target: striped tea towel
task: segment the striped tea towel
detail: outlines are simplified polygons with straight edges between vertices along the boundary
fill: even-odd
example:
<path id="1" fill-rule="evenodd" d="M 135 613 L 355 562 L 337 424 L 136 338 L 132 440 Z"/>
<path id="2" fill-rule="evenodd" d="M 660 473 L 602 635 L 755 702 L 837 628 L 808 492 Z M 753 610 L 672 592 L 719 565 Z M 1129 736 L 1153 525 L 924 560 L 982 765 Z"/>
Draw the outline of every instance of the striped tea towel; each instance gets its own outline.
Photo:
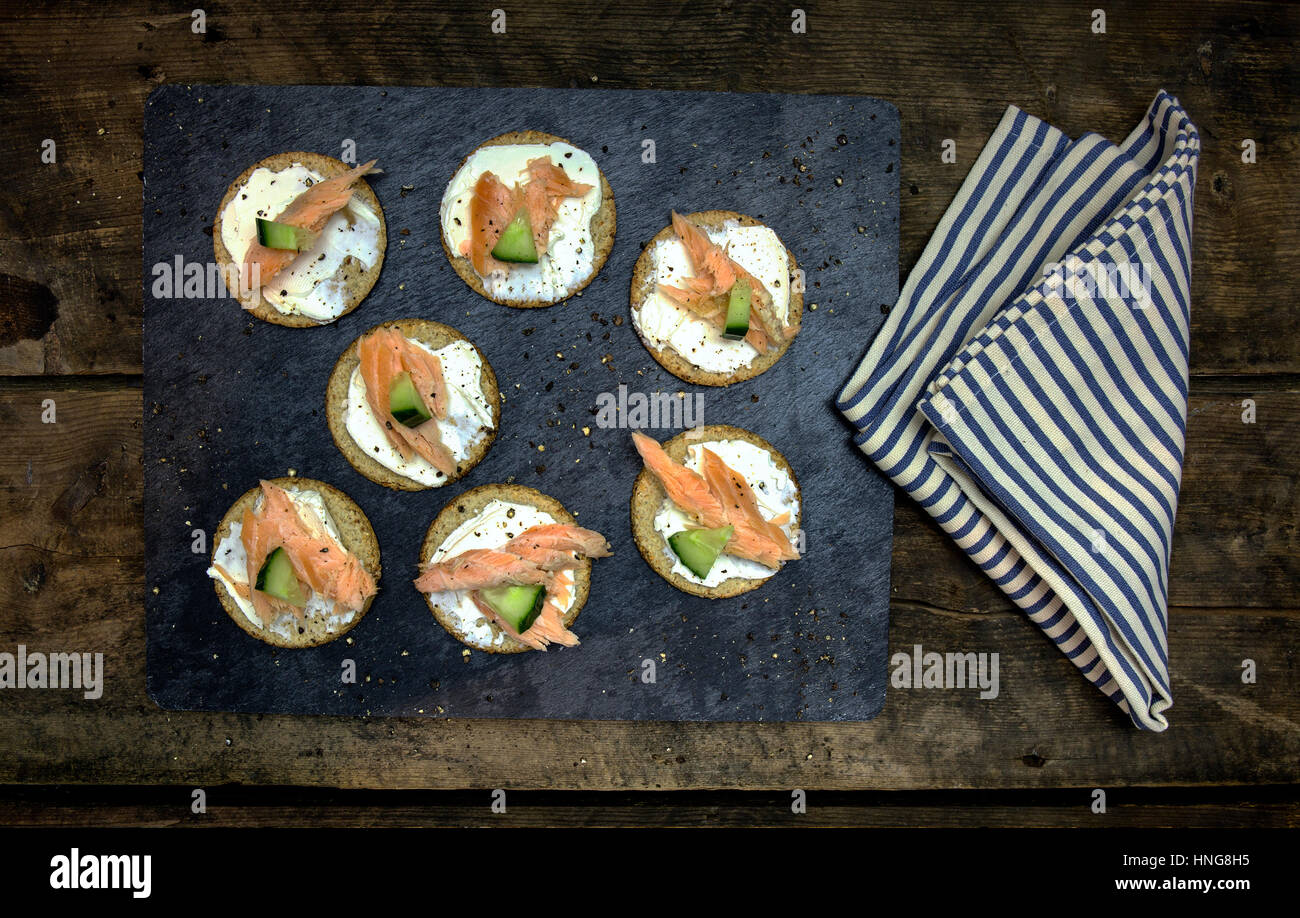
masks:
<path id="1" fill-rule="evenodd" d="M 1009 108 L 938 226 L 865 358 L 839 396 L 838 407 L 858 430 L 854 441 L 896 484 L 913 497 L 1099 689 L 1113 699 L 1141 729 L 1165 730 L 1171 698 L 1167 658 L 1167 594 L 1171 539 L 1181 475 L 1187 410 L 1190 257 L 1193 195 L 1200 144 L 1196 129 L 1176 99 L 1161 90 L 1138 127 L 1118 146 L 1091 132 L 1075 140 L 1015 107 Z"/>

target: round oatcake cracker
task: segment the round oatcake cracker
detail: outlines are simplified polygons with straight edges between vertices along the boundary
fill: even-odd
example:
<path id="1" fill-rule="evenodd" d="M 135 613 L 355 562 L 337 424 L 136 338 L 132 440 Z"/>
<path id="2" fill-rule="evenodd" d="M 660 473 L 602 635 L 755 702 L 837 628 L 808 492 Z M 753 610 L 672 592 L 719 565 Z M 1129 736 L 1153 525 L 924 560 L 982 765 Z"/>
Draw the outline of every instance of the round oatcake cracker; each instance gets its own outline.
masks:
<path id="1" fill-rule="evenodd" d="M 329 322 L 323 323 L 304 315 L 283 313 L 260 294 L 260 288 L 244 295 L 238 286 L 230 292 L 249 313 L 265 321 L 286 327 L 301 328 L 315 327 L 333 322 L 354 310 L 372 289 L 380 274 L 386 250 L 386 223 L 383 209 L 377 197 L 365 180 L 361 179 L 353 185 L 354 198 L 365 204 L 379 219 L 379 256 L 371 267 L 367 268 L 351 256 L 347 257 L 336 273 L 347 293 L 348 301 L 344 311 Z M 250 166 L 232 182 L 221 201 L 213 224 L 213 241 L 216 260 L 225 277 L 237 277 L 238 266 L 222 241 L 222 218 L 228 205 L 257 169 L 266 168 L 277 173 L 297 163 L 328 179 L 348 171 L 353 167 L 331 157 L 316 153 L 299 151 L 272 155 Z"/>
<path id="2" fill-rule="evenodd" d="M 511 484 L 488 484 L 471 489 L 449 501 L 433 521 L 422 544 L 417 562 L 421 567 L 461 524 L 482 512 L 493 499 L 535 507 L 550 515 L 558 523 L 576 525 L 577 521 L 559 501 L 530 487 Z M 501 631 L 495 623 L 489 621 L 494 641 L 499 634 L 503 638 L 501 643 L 483 647 L 469 641 L 465 632 L 456 625 L 448 611 L 437 605 L 427 593 L 425 598 L 438 622 L 453 636 L 471 649 L 503 654 L 518 653 L 534 649 Z M 584 557 L 572 571 L 574 579 L 574 601 L 563 617 L 564 627 L 571 628 L 589 595 L 592 560 Z"/>
<path id="3" fill-rule="evenodd" d="M 643 467 L 635 482 L 630 503 L 631 530 L 641 555 L 654 571 L 676 588 L 684 592 L 712 599 L 732 597 L 756 589 L 771 577 L 755 579 L 734 577 L 721 581 L 717 586 L 709 587 L 686 578 L 673 570 L 676 558 L 666 539 L 654 528 L 654 519 L 667 495 L 662 485 L 653 473 Z M 783 455 L 766 440 L 751 432 L 731 425 L 707 425 L 697 428 L 689 429 L 662 444 L 669 457 L 679 464 L 685 463 L 690 445 L 727 440 L 743 440 L 761 448 L 771 455 L 776 465 L 790 476 L 798 496 L 799 508 L 793 519 L 795 531 L 799 529 L 803 514 L 803 498 L 797 476 Z"/>
<path id="4" fill-rule="evenodd" d="M 516 308 L 537 308 L 550 306 L 565 300 L 582 290 L 598 275 L 613 247 L 616 228 L 616 206 L 611 186 L 601 170 L 601 205 L 590 221 L 590 231 L 594 248 L 592 271 L 586 278 L 557 298 L 549 300 L 515 300 L 496 297 L 489 293 L 468 257 L 453 252 L 444 233 L 441 234 L 443 248 L 453 268 L 466 284 L 479 294 L 497 303 Z M 576 146 L 563 137 L 538 131 L 528 130 L 509 132 L 487 140 L 463 159 L 448 181 L 448 187 L 469 159 L 480 149 L 491 146 L 527 144 L 548 144 L 560 142 Z"/>
<path id="5" fill-rule="evenodd" d="M 801 322 L 803 309 L 803 292 L 800 286 L 790 282 L 789 295 L 788 322 L 796 329 L 795 335 L 731 373 L 724 373 L 702 369 L 669 347 L 656 347 L 641 331 L 639 313 L 642 305 L 653 291 L 655 284 L 654 250 L 662 242 L 676 238 L 671 222 L 650 240 L 643 249 L 635 265 L 630 291 L 631 321 L 646 348 L 658 363 L 678 378 L 697 385 L 724 386 L 758 376 L 776 363 L 791 345 Z M 699 226 L 711 230 L 720 230 L 729 220 L 744 226 L 763 226 L 762 222 L 752 217 L 732 211 L 711 210 L 684 215 L 686 219 Z M 790 278 L 794 277 L 798 269 L 796 258 L 787 248 Z"/>
<path id="6" fill-rule="evenodd" d="M 280 477 L 268 481 L 291 492 L 313 490 L 320 494 L 340 536 L 343 547 L 357 557 L 378 584 L 381 575 L 380 552 L 378 541 L 370 522 L 358 505 L 342 491 L 322 481 L 298 477 Z M 298 620 L 296 630 L 286 637 L 269 629 L 254 625 L 237 605 L 223 580 L 214 578 L 213 584 L 223 608 L 239 627 L 252 636 L 274 646 L 288 648 L 314 647 L 333 641 L 350 631 L 365 615 L 373 601 L 372 596 L 348 624 L 333 632 L 327 630 L 325 619 L 317 616 Z M 254 508 L 261 491 L 260 485 L 248 490 L 231 506 L 221 521 L 213 541 L 213 564 L 218 563 L 216 554 L 222 541 L 229 535 L 232 525 L 241 521 L 245 510 Z"/>
<path id="7" fill-rule="evenodd" d="M 418 319 L 403 319 L 383 323 L 368 330 L 351 343 L 337 361 L 329 378 L 326 395 L 326 416 L 330 432 L 336 445 L 356 470 L 370 480 L 395 490 L 416 491 L 438 487 L 460 479 L 484 458 L 493 444 L 500 426 L 501 401 L 495 373 L 481 350 L 455 328 L 433 321 Z M 346 422 L 351 376 L 360 363 L 358 347 L 360 338 L 380 327 L 393 328 L 408 338 L 422 343 L 436 350 L 458 340 L 465 341 L 473 346 L 482 364 L 480 381 L 483 394 L 493 413 L 493 427 L 472 449 L 468 458 L 459 465 L 455 475 L 436 485 L 427 485 L 387 468 L 356 443 L 347 429 Z"/>

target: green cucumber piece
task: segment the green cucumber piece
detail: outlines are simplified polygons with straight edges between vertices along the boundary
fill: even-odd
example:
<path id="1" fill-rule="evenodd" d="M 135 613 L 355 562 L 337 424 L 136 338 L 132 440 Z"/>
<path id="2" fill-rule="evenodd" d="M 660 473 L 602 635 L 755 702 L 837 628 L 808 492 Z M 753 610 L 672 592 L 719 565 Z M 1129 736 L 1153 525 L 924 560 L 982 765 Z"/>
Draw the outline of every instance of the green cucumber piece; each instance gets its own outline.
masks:
<path id="1" fill-rule="evenodd" d="M 670 547 L 686 567 L 699 578 L 706 578 L 734 532 L 734 527 L 729 525 L 720 528 L 687 530 L 674 533 L 668 537 Z"/>
<path id="2" fill-rule="evenodd" d="M 506 227 L 502 232 L 492 252 L 493 257 L 503 262 L 520 263 L 535 263 L 539 260 L 530 220 L 525 209 L 521 210 Z"/>
<path id="3" fill-rule="evenodd" d="M 289 557 L 282 547 L 277 547 L 266 559 L 257 576 L 255 588 L 259 591 L 288 603 L 298 608 L 305 607 L 306 601 Z"/>
<path id="4" fill-rule="evenodd" d="M 544 604 L 545 590 L 542 585 L 505 585 L 478 590 L 479 595 L 487 605 L 519 634 L 527 630 L 537 618 Z"/>
<path id="5" fill-rule="evenodd" d="M 394 418 L 405 426 L 415 428 L 431 419 L 432 415 L 427 408 L 416 387 L 409 372 L 405 371 L 396 375 L 390 386 L 389 399 L 389 409 Z"/>
<path id="6" fill-rule="evenodd" d="M 267 248 L 300 252 L 305 251 L 310 248 L 317 238 L 317 234 L 305 229 L 260 218 L 256 218 L 258 243 Z"/>
<path id="7" fill-rule="evenodd" d="M 738 279 L 731 289 L 729 302 L 724 329 L 722 337 L 734 340 L 743 340 L 749 332 L 752 291 L 751 286 L 747 279 Z"/>

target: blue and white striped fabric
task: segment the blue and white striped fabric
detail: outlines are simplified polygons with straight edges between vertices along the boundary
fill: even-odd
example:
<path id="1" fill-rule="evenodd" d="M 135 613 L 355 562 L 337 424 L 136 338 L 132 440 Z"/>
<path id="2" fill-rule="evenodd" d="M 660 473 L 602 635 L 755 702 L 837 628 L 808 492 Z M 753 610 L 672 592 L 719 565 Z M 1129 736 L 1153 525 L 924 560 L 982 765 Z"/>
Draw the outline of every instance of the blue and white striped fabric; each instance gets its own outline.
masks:
<path id="1" fill-rule="evenodd" d="M 1196 129 L 1176 99 L 1161 91 L 1136 129 L 1118 146 L 1091 132 L 1075 139 L 1014 107 L 1009 108 L 934 233 L 866 357 L 839 396 L 838 407 L 858 430 L 854 441 L 886 475 L 912 496 L 1096 686 L 1146 729 L 1164 731 L 1171 699 L 1167 649 L 1167 596 L 1171 538 L 1181 477 L 1187 410 L 1190 258 L 1193 195 L 1200 144 Z"/>

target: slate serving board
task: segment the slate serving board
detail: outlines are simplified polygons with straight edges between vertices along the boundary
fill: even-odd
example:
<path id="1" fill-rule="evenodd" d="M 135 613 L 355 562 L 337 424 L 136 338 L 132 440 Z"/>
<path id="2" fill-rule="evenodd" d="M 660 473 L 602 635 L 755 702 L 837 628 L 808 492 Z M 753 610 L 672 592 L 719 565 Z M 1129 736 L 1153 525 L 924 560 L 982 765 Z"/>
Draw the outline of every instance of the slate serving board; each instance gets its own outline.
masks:
<path id="1" fill-rule="evenodd" d="M 872 98 L 637 91 L 177 85 L 156 89 L 146 104 L 144 136 L 144 450 L 149 695 L 164 708 L 324 714 L 620 720 L 866 720 L 879 713 L 885 694 L 893 490 L 854 449 L 832 402 L 898 294 L 898 113 L 890 104 Z M 788 458 L 802 483 L 806 554 L 754 593 L 714 602 L 680 593 L 648 569 L 629 534 L 628 502 L 639 464 L 626 429 L 600 429 L 593 414 L 598 394 L 701 391 L 706 423 L 734 423 L 767 437 Z M 339 156 L 347 140 L 386 171 L 371 183 L 385 210 L 389 242 L 381 278 L 361 307 L 332 326 L 298 331 L 262 323 L 222 296 L 168 297 L 156 281 L 176 264 L 212 262 L 211 220 L 227 185 L 250 163 L 278 151 L 309 150 Z M 470 653 L 443 631 L 411 584 L 424 531 L 445 502 L 469 487 L 508 479 L 550 493 L 611 540 L 616 556 L 595 562 L 590 597 L 575 626 L 581 647 L 507 656 Z M 616 245 L 602 272 L 582 295 L 546 310 L 514 310 L 479 298 L 452 272 L 440 244 L 438 213 L 442 191 L 463 157 L 483 139 L 524 127 L 562 135 L 594 155 L 613 188 L 619 213 Z M 803 330 L 788 353 L 766 375 L 725 389 L 693 388 L 662 370 L 645 351 L 628 319 L 629 278 L 642 245 L 667 224 L 670 210 L 736 209 L 774 227 L 808 273 Z M 505 393 L 500 435 L 486 459 L 459 483 L 431 491 L 398 494 L 362 478 L 333 446 L 322 405 L 330 368 L 352 340 L 378 322 L 409 316 L 431 318 L 457 327 L 483 349 Z M 368 614 L 346 637 L 311 650 L 277 650 L 250 637 L 228 620 L 205 573 L 213 535 L 228 506 L 259 479 L 290 471 L 338 485 L 368 513 L 382 549 L 381 591 Z M 356 661 L 357 684 L 340 680 L 346 659 Z M 194 553 L 195 530 L 203 530 L 205 553 Z M 679 431 L 651 430 L 662 441 Z"/>

